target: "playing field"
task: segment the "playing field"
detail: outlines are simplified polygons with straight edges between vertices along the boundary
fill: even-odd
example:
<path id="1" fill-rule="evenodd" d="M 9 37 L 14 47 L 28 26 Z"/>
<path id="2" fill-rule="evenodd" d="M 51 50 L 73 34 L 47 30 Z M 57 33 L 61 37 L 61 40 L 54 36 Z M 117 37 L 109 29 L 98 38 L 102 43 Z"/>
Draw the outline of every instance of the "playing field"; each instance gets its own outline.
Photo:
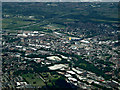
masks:
<path id="1" fill-rule="evenodd" d="M 40 87 L 45 86 L 45 84 L 42 80 L 38 74 L 34 74 L 28 73 L 30 74 L 26 74 L 22 75 L 23 79 L 24 77 L 26 81 L 30 83 L 29 84 L 33 85 L 31 86 L 36 86 Z"/>

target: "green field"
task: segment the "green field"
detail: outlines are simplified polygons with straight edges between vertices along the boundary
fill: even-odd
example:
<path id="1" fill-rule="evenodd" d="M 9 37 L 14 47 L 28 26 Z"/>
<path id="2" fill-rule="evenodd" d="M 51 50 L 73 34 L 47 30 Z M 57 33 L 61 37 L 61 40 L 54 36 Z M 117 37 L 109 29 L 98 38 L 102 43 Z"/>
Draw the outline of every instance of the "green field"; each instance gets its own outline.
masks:
<path id="1" fill-rule="evenodd" d="M 106 20 L 98 19 L 91 19 L 92 21 L 101 22 L 105 22 L 114 23 L 118 23 L 120 21 L 116 21 L 114 20 L 115 21 L 110 20 Z"/>
<path id="2" fill-rule="evenodd" d="M 5 29 L 14 29 L 24 26 L 31 24 L 33 22 L 27 21 L 22 20 L 24 19 L 16 18 L 5 18 L 7 19 L 3 19 L 2 23 L 3 22 L 2 24 L 2 28 Z"/>
<path id="3" fill-rule="evenodd" d="M 39 76 L 38 74 L 34 74 L 28 73 L 30 74 L 23 74 L 22 76 L 27 82 L 33 86 L 36 86 L 41 87 L 45 86 L 45 84 Z"/>
<path id="4" fill-rule="evenodd" d="M 52 30 L 61 29 L 65 29 L 65 26 L 57 24 L 50 24 L 48 25 L 43 27 L 43 28 L 48 29 L 48 28 Z"/>
<path id="5" fill-rule="evenodd" d="M 43 75 L 41 76 L 44 77 L 45 81 L 46 79 L 47 85 L 51 87 L 52 86 L 57 84 L 55 84 L 56 80 L 59 80 L 57 79 L 61 78 L 61 76 L 57 74 L 53 74 L 53 75 L 49 72 L 44 72 L 39 74 Z"/>

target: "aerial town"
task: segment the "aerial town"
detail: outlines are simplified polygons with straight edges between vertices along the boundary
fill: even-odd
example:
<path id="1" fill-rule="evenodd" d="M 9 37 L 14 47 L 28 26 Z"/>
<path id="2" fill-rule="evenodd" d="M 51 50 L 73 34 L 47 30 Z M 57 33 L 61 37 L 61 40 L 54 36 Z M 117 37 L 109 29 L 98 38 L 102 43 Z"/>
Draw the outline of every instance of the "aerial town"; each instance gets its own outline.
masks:
<path id="1" fill-rule="evenodd" d="M 120 48 L 119 44 L 118 35 L 120 31 L 117 29 L 119 25 L 116 21 L 109 21 L 109 22 L 101 20 L 100 22 L 96 20 L 97 23 L 91 22 L 78 21 L 79 19 L 75 20 L 67 18 L 66 22 L 63 22 L 65 26 L 58 24 L 53 23 L 51 17 L 46 19 L 39 22 L 32 21 L 36 17 L 31 15 L 29 16 L 19 16 L 21 15 L 12 16 L 12 19 L 26 18 L 31 20 L 31 24 L 22 26 L 18 28 L 7 28 L 7 24 L 10 20 L 11 14 L 7 14 L 3 12 L 3 19 L 2 42 L 2 67 L 3 71 L 2 86 L 3 90 L 9 89 L 10 88 L 14 89 L 27 88 L 33 88 L 31 89 L 40 88 L 46 89 L 53 88 L 71 88 L 76 89 L 78 88 L 88 90 L 119 90 L 120 88 L 120 55 L 119 57 L 120 52 L 119 48 Z M 90 5 L 87 3 L 84 4 L 93 7 L 100 7 L 100 3 Z M 48 6 L 52 5 L 54 7 L 60 4 L 52 4 L 44 3 Z M 9 24 L 14 26 L 14 22 L 9 23 Z M 12 5 L 25 5 L 23 4 L 16 4 L 16 3 Z M 38 30 L 34 29 L 33 26 L 36 26 Z M 30 26 L 33 30 L 29 30 Z M 39 23 L 40 28 L 37 27 Z M 59 18 L 56 16 L 58 20 L 62 17 Z M 21 25 L 21 21 L 16 21 L 19 22 Z M 110 3 L 111 6 L 114 3 Z M 93 21 L 96 19 L 92 19 Z M 73 6 L 74 8 L 74 3 Z"/>

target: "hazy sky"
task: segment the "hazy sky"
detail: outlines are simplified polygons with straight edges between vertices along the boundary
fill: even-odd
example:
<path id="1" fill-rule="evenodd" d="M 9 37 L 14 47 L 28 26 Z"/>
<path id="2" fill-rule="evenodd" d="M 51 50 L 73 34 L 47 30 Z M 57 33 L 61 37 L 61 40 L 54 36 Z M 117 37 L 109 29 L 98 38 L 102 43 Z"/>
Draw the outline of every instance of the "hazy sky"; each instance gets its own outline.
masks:
<path id="1" fill-rule="evenodd" d="M 64 2 L 91 2 L 95 1 L 108 2 L 119 2 L 120 0 L 0 0 L 0 1 L 5 2 L 59 2 L 57 1 Z"/>

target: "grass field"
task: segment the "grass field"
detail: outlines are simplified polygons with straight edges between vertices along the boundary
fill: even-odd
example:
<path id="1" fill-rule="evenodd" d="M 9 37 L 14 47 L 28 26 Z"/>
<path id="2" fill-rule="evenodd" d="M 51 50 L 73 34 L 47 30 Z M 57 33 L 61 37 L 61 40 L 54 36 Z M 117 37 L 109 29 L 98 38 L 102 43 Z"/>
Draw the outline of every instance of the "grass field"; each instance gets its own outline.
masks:
<path id="1" fill-rule="evenodd" d="M 2 24 L 2 28 L 4 29 L 8 28 L 6 29 L 14 29 L 24 26 L 31 24 L 33 22 L 27 21 L 22 20 L 24 19 L 16 18 L 5 18 L 7 19 L 3 19 Z"/>
<path id="2" fill-rule="evenodd" d="M 26 74 L 22 75 L 23 79 L 24 77 L 26 81 L 30 83 L 29 84 L 33 85 L 31 86 L 36 86 L 40 87 L 45 86 L 45 84 L 39 76 L 38 74 L 34 74 L 28 73 L 30 74 Z"/>
<path id="3" fill-rule="evenodd" d="M 52 86 L 55 85 L 56 80 L 58 80 L 61 76 L 57 74 L 53 74 L 53 75 L 49 72 L 42 72 L 44 73 L 40 73 L 44 78 L 46 81 L 48 86 Z"/>
<path id="4" fill-rule="evenodd" d="M 108 20 L 96 19 L 91 19 L 92 21 L 103 22 L 114 23 L 118 23 L 120 21 L 112 21 Z"/>
<path id="5" fill-rule="evenodd" d="M 43 28 L 48 29 L 54 30 L 59 29 L 65 29 L 65 26 L 57 24 L 50 24 L 48 25 L 43 27 Z"/>

